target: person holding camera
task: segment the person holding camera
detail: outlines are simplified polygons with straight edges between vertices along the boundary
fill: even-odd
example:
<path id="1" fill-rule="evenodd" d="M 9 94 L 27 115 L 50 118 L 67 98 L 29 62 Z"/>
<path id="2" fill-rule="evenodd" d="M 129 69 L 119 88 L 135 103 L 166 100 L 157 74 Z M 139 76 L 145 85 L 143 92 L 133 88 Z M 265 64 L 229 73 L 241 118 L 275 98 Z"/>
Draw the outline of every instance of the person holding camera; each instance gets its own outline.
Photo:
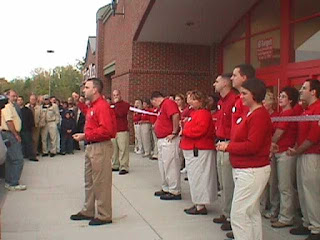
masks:
<path id="1" fill-rule="evenodd" d="M 217 199 L 217 177 L 215 161 L 214 125 L 210 111 L 206 109 L 207 97 L 201 92 L 196 90 L 191 92 L 190 97 L 191 99 L 190 104 L 194 110 L 185 123 L 182 132 L 182 137 L 180 147 L 182 149 L 185 160 L 187 173 L 190 186 L 191 198 L 194 205 L 190 208 L 184 210 L 186 214 L 197 215 L 207 215 L 207 210 L 205 205 L 211 203 Z"/>

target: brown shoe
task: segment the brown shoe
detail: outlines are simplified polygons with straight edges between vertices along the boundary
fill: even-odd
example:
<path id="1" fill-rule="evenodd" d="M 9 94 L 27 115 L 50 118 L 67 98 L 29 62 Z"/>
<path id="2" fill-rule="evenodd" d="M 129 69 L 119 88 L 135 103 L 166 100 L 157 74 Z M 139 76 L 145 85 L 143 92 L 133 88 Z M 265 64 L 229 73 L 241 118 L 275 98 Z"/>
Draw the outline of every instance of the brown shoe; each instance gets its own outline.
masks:
<path id="1" fill-rule="evenodd" d="M 214 218 L 213 221 L 214 223 L 221 224 L 225 222 L 227 218 L 223 215 L 219 215 L 221 216 L 218 218 Z"/>
<path id="2" fill-rule="evenodd" d="M 234 239 L 234 237 L 233 232 L 229 232 L 225 235 L 229 238 L 232 239 Z"/>
<path id="3" fill-rule="evenodd" d="M 278 218 L 274 217 L 270 219 L 270 222 L 273 223 L 278 222 Z"/>
<path id="4" fill-rule="evenodd" d="M 279 221 L 273 223 L 270 225 L 274 228 L 281 228 L 290 227 L 294 225 L 292 223 L 290 224 L 283 223 Z"/>
<path id="5" fill-rule="evenodd" d="M 193 207 L 189 209 L 185 210 L 185 213 L 191 215 L 207 215 L 207 211 L 206 207 L 203 207 L 203 208 L 199 210 L 194 206 L 195 207 Z"/>
<path id="6" fill-rule="evenodd" d="M 92 217 L 83 215 L 81 212 L 78 213 L 70 216 L 71 221 L 72 220 L 78 221 L 81 220 L 91 220 L 94 218 Z"/>
<path id="7" fill-rule="evenodd" d="M 230 221 L 228 221 L 226 220 L 221 226 L 221 230 L 226 231 L 231 231 L 232 230 Z"/>

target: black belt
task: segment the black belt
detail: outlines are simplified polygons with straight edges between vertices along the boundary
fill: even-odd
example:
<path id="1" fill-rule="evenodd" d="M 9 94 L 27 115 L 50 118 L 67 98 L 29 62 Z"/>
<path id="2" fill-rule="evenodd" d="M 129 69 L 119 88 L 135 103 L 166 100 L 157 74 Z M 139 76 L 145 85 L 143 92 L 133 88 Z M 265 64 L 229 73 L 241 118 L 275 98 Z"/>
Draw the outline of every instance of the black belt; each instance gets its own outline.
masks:
<path id="1" fill-rule="evenodd" d="M 96 141 L 91 141 L 86 143 L 88 145 L 90 145 L 96 143 L 100 143 Z"/>
<path id="2" fill-rule="evenodd" d="M 223 142 L 230 141 L 230 139 L 222 138 L 218 138 L 217 137 L 216 142 Z"/>

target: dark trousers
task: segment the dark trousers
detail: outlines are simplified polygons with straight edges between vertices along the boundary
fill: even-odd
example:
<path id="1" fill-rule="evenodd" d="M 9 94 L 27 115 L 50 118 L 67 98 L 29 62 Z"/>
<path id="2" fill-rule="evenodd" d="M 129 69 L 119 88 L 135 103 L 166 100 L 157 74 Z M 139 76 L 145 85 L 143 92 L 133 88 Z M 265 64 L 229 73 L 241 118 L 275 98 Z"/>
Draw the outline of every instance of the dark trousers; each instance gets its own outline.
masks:
<path id="1" fill-rule="evenodd" d="M 24 158 L 29 158 L 27 159 L 36 158 L 36 154 L 35 154 L 33 145 L 32 136 L 32 132 L 30 131 L 21 131 L 20 134 L 22 140 L 21 143 L 22 147 L 22 151 Z"/>
<path id="2" fill-rule="evenodd" d="M 73 153 L 73 138 L 69 135 L 62 135 L 61 142 L 61 152 L 64 153 Z"/>

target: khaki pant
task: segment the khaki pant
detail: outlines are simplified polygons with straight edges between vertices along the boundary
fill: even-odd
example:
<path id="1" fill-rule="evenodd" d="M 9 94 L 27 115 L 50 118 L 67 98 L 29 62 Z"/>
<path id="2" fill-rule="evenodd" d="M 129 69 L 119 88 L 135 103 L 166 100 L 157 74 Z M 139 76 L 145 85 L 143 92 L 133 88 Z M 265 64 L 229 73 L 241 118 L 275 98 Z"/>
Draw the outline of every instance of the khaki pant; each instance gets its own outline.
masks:
<path id="1" fill-rule="evenodd" d="M 287 224 L 292 224 L 294 219 L 295 211 L 295 198 L 296 196 L 294 186 L 296 175 L 296 157 L 288 156 L 285 151 L 284 153 L 275 154 L 274 160 L 277 166 L 276 169 L 277 171 L 278 187 L 280 195 L 280 210 L 278 218 L 280 222 Z"/>
<path id="2" fill-rule="evenodd" d="M 154 128 L 152 125 L 152 131 L 153 147 L 153 157 L 158 157 L 158 140 L 154 130 Z"/>
<path id="3" fill-rule="evenodd" d="M 34 127 L 32 133 L 32 137 L 34 152 L 36 155 L 38 152 L 39 141 L 40 135 L 40 127 Z"/>
<path id="4" fill-rule="evenodd" d="M 134 124 L 135 140 L 135 151 L 140 152 L 144 151 L 143 150 L 142 144 L 141 131 L 141 125 L 139 124 Z"/>
<path id="5" fill-rule="evenodd" d="M 152 137 L 151 128 L 151 124 L 149 123 L 143 123 L 140 125 L 141 131 L 141 133 L 142 143 L 144 151 L 144 155 L 150 155 L 151 153 L 151 135 Z"/>
<path id="6" fill-rule="evenodd" d="M 45 123 L 47 124 L 41 129 L 42 146 L 42 150 L 43 154 L 48 154 L 47 139 L 49 133 L 50 147 L 50 153 L 55 154 L 56 154 L 57 150 L 57 125 L 54 120 L 52 122 Z"/>
<path id="7" fill-rule="evenodd" d="M 84 215 L 97 218 L 104 221 L 108 221 L 112 219 L 112 178 L 111 159 L 113 152 L 113 147 L 111 141 L 106 141 L 104 142 L 96 143 L 87 145 L 85 155 L 85 201 L 84 206 L 81 212 Z M 96 216 L 95 215 L 95 202 L 97 203 L 97 207 Z"/>
<path id="8" fill-rule="evenodd" d="M 174 138 L 170 142 L 165 138 L 161 138 L 163 139 L 158 139 L 158 160 L 159 168 L 161 179 L 162 190 L 176 195 L 181 193 L 181 181 L 180 183 L 181 176 L 180 171 L 181 163 L 178 152 L 179 148 L 179 138 Z"/>
<path id="9" fill-rule="evenodd" d="M 232 172 L 232 168 L 229 157 L 229 153 L 227 152 L 217 151 L 217 164 L 218 178 L 220 183 L 222 198 L 222 212 L 228 219 L 230 216 L 231 208 L 233 196 L 234 189 L 234 185 Z"/>
<path id="10" fill-rule="evenodd" d="M 320 234 L 320 209 L 319 205 L 320 201 L 320 154 L 304 154 L 299 156 L 297 160 L 297 182 L 298 192 L 303 219 L 303 225 L 311 230 L 312 233 L 316 234 Z"/>
<path id="11" fill-rule="evenodd" d="M 114 152 L 113 150 L 112 163 L 112 167 L 113 169 L 117 169 L 129 171 L 129 132 L 127 131 L 122 131 L 124 132 L 119 132 L 116 134 L 116 138 L 112 139 L 113 146 Z"/>
<path id="12" fill-rule="evenodd" d="M 233 169 L 233 177 L 235 186 L 232 204 L 231 215 L 231 224 L 234 236 L 236 240 L 262 240 L 262 224 L 260 210 L 260 198 L 264 190 L 269 178 L 270 172 L 270 166 L 267 166 L 259 168 L 255 168 Z"/>
<path id="13" fill-rule="evenodd" d="M 274 216 L 277 216 L 279 212 L 280 204 L 280 195 L 278 185 L 278 166 L 276 158 L 272 157 L 271 160 L 270 164 L 271 170 L 270 177 L 268 181 L 269 189 L 269 194 L 270 208 L 269 212 Z"/>

